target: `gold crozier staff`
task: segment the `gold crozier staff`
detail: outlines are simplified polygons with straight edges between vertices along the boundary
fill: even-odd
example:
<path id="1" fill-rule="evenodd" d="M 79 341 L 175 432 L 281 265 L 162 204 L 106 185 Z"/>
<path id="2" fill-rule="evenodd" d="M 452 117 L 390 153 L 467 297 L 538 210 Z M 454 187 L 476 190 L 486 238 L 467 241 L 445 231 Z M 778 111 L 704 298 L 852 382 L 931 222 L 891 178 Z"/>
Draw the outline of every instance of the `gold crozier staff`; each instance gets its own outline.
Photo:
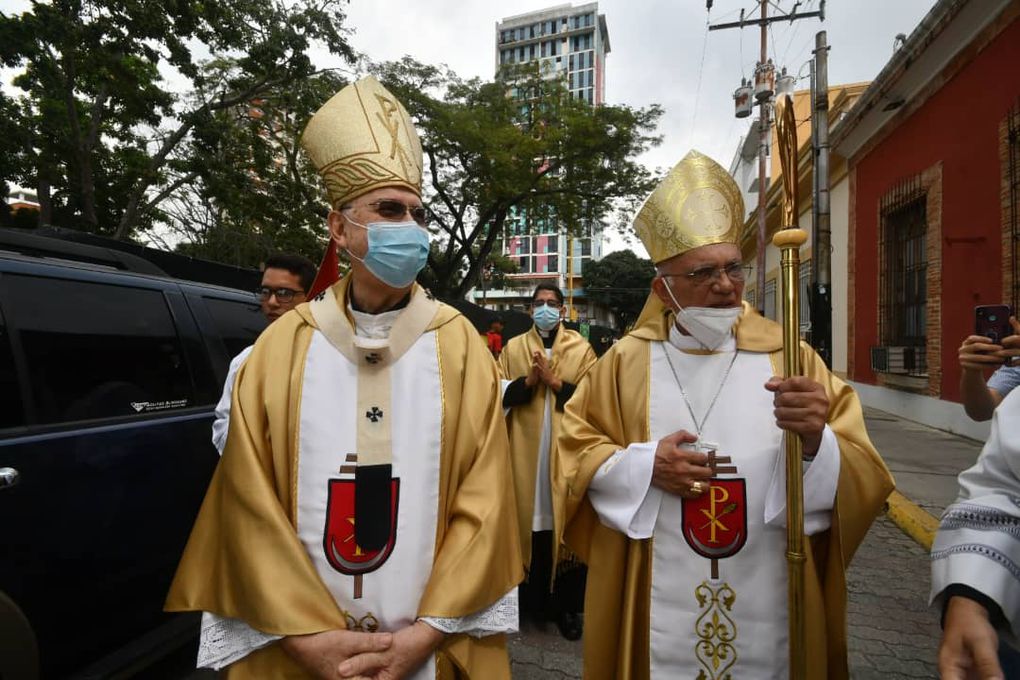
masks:
<path id="1" fill-rule="evenodd" d="M 777 119 L 778 143 L 783 176 L 783 228 L 773 237 L 773 243 L 781 250 L 784 378 L 801 375 L 799 320 L 799 250 L 807 238 L 806 232 L 794 226 L 798 217 L 797 192 L 798 182 L 796 122 L 791 98 L 786 94 Z M 787 469 L 786 480 L 787 504 L 787 540 L 789 632 L 789 677 L 793 680 L 801 680 L 806 677 L 806 646 L 804 600 L 805 585 L 804 576 L 804 502 L 802 468 L 802 442 L 799 436 L 787 436 L 785 440 Z"/>

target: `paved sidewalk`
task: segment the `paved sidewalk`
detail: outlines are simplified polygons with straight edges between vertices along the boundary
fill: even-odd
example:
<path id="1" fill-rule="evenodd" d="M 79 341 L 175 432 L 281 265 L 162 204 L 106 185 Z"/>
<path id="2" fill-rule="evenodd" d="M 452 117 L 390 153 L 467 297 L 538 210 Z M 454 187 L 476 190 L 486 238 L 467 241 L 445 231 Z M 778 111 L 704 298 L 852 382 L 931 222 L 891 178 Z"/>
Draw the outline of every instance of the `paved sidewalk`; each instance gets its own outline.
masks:
<path id="1" fill-rule="evenodd" d="M 980 452 L 983 443 L 905 420 L 878 410 L 865 408 L 865 417 L 869 434 L 876 448 L 883 457 L 895 477 L 898 491 L 938 518 L 944 508 L 955 500 L 957 493 L 956 475 L 973 464 Z"/>

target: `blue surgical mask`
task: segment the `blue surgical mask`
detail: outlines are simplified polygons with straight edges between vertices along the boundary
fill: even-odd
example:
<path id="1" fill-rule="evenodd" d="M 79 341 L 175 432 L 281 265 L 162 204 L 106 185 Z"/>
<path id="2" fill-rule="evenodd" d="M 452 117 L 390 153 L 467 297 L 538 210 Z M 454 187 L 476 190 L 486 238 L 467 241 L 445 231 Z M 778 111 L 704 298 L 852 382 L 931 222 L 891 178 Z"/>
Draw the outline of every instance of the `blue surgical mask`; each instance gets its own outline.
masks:
<path id="1" fill-rule="evenodd" d="M 390 287 L 400 289 L 411 285 L 418 274 L 426 265 L 429 249 L 429 240 L 426 231 L 413 221 L 397 223 L 389 222 L 375 222 L 364 225 L 347 218 L 348 223 L 367 229 L 368 247 L 364 258 L 356 256 L 348 248 L 347 253 L 353 258 L 363 263 L 367 270 L 382 282 Z"/>
<path id="2" fill-rule="evenodd" d="M 546 331 L 551 331 L 559 323 L 560 319 L 559 309 L 552 308 L 548 305 L 543 305 L 533 310 L 533 319 L 539 330 Z"/>

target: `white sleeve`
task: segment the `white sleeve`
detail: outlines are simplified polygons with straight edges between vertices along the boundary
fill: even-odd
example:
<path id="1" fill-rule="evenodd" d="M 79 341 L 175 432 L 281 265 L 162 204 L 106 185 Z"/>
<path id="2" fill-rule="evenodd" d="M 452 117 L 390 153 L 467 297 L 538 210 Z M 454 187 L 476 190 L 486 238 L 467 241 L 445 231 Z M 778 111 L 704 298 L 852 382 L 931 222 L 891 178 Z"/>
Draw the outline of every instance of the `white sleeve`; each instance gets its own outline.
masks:
<path id="1" fill-rule="evenodd" d="M 500 633 L 512 633 L 518 631 L 519 625 L 517 588 L 514 587 L 496 603 L 477 613 L 464 617 L 445 618 L 441 617 L 422 617 L 421 620 L 435 629 L 445 633 L 452 634 L 456 633 L 465 634 L 478 638 Z"/>
<path id="2" fill-rule="evenodd" d="M 823 431 L 822 441 L 816 456 L 809 462 L 804 463 L 803 481 L 804 499 L 804 531 L 806 535 L 814 535 L 827 530 L 830 526 L 840 469 L 840 457 L 838 441 L 827 424 Z M 785 439 L 775 464 L 765 503 L 765 522 L 771 526 L 786 527 L 786 486 Z"/>
<path id="3" fill-rule="evenodd" d="M 506 391 L 512 381 L 504 379 L 500 379 L 500 401 L 501 405 L 504 397 L 505 397 Z M 504 418 L 510 414 L 511 407 L 503 407 Z"/>
<path id="4" fill-rule="evenodd" d="M 282 636 L 263 633 L 253 628 L 240 619 L 223 618 L 211 613 L 203 612 L 202 617 L 200 639 L 196 667 L 201 668 L 209 668 L 219 670 L 282 638 Z"/>
<path id="5" fill-rule="evenodd" d="M 225 446 L 229 425 L 232 391 L 238 370 L 252 350 L 253 346 L 249 346 L 243 350 L 231 360 L 224 384 L 222 395 L 215 408 L 212 429 L 212 442 L 221 456 Z"/>
<path id="6" fill-rule="evenodd" d="M 659 442 L 633 443 L 625 449 L 617 451 L 597 470 L 588 488 L 588 498 L 603 524 L 622 533 L 633 539 L 645 539 L 651 536 L 656 522 L 663 492 L 651 484 L 655 453 Z"/>

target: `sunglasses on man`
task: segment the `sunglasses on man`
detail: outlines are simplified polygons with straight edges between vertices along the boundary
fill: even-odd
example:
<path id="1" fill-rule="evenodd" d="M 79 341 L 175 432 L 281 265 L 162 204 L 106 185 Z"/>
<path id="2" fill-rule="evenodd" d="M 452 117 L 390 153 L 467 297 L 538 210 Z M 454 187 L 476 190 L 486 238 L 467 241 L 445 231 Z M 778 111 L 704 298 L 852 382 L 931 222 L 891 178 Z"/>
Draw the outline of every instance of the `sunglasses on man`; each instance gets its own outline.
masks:
<path id="1" fill-rule="evenodd" d="M 394 199 L 380 199 L 363 205 L 370 207 L 380 216 L 386 219 L 393 220 L 398 220 L 404 217 L 405 214 L 409 214 L 414 221 L 421 226 L 426 226 L 429 220 L 430 214 L 428 209 L 420 205 L 409 205 Z"/>

